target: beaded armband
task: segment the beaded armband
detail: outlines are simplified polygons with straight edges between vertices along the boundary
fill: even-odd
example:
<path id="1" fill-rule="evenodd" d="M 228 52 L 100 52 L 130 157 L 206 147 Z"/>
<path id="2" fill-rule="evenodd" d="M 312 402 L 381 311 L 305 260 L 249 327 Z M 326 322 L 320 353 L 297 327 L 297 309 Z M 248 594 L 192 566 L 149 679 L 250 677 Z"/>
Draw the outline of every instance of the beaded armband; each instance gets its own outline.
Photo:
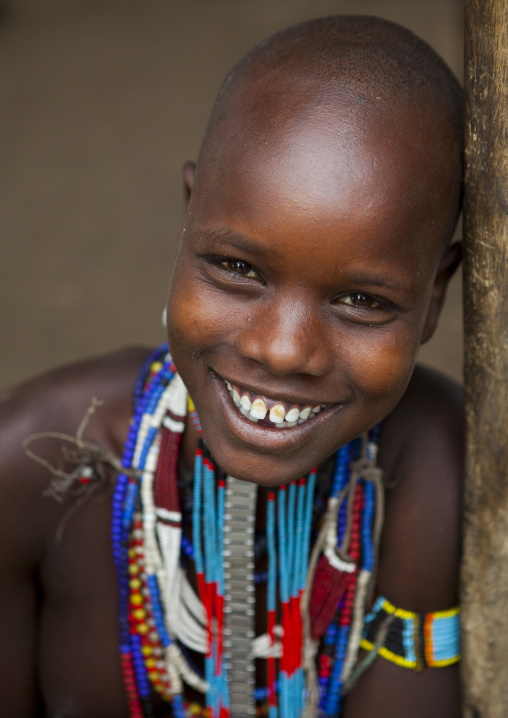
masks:
<path id="1" fill-rule="evenodd" d="M 423 614 L 416 613 L 397 608 L 380 596 L 375 603 L 371 612 L 365 617 L 363 634 L 360 646 L 365 650 L 370 651 L 374 650 L 386 659 L 398 665 L 419 671 L 427 667 L 444 667 L 460 661 L 460 630 L 459 617 L 460 611 L 458 607 L 445 611 Z"/>

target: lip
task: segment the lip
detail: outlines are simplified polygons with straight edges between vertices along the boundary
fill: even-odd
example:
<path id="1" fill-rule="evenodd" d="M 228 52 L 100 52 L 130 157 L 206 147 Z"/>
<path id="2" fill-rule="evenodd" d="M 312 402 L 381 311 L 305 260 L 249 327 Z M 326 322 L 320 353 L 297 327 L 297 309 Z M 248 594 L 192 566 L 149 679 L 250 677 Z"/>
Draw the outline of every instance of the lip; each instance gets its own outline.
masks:
<path id="1" fill-rule="evenodd" d="M 279 453 L 290 451 L 300 447 L 312 438 L 321 425 L 330 419 L 332 415 L 340 412 L 345 404 L 337 403 L 329 403 L 316 415 L 303 423 L 292 427 L 276 428 L 253 422 L 241 414 L 235 405 L 227 389 L 225 381 L 228 381 L 214 371 L 210 370 L 216 386 L 218 399 L 223 419 L 227 429 L 242 443 L 251 446 L 256 446 L 257 450 L 266 453 L 270 452 Z M 277 398 L 290 403 L 300 404 L 309 403 L 321 403 L 316 401 L 308 402 L 282 395 Z M 257 393 L 262 393 L 247 387 L 242 382 L 242 388 Z"/>

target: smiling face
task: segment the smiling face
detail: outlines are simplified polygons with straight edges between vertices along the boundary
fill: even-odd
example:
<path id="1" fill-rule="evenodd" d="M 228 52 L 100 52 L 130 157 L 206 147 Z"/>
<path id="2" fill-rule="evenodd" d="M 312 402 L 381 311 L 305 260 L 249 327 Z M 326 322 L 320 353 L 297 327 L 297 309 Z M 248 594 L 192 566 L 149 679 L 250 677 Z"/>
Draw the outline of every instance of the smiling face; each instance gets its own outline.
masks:
<path id="1" fill-rule="evenodd" d="M 397 405 L 409 381 L 420 342 L 432 333 L 444 290 L 447 258 L 440 261 L 451 198 L 450 179 L 434 145 L 430 118 L 378 117 L 376 123 L 360 123 L 352 112 L 336 113 L 310 109 L 316 102 L 284 114 L 282 105 L 252 102 L 224 128 L 220 139 L 205 146 L 192 190 L 168 301 L 168 334 L 172 356 L 198 411 L 206 440 L 217 462 L 229 474 L 267 486 L 278 485 L 302 476 L 337 449 L 384 418 Z"/>

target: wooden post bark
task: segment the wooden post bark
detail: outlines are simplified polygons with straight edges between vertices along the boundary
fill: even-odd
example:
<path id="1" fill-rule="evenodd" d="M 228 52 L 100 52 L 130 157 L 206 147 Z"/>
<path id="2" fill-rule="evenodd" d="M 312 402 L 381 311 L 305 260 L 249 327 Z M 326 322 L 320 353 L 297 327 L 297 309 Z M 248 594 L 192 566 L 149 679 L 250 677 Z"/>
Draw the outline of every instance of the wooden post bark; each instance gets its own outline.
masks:
<path id="1" fill-rule="evenodd" d="M 508 714 L 508 268 L 507 263 L 508 241 L 508 0 L 466 0 L 465 73 L 466 110 L 466 155 L 464 230 L 465 250 L 465 347 L 466 415 L 467 435 L 463 572 L 462 577 L 464 718 L 506 718 Z"/>

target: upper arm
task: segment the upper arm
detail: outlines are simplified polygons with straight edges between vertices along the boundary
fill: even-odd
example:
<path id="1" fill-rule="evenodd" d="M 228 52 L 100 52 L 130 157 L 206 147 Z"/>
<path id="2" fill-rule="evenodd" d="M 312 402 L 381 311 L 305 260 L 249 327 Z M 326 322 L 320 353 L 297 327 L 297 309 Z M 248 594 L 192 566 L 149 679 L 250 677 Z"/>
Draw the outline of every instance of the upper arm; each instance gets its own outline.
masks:
<path id="1" fill-rule="evenodd" d="M 0 714 L 20 718 L 37 715 L 40 709 L 38 684 L 41 674 L 39 640 L 39 621 L 45 600 L 43 567 L 68 506 L 44 495 L 52 478 L 48 470 L 27 456 L 23 450 L 23 440 L 35 433 L 49 431 L 74 436 L 94 396 L 104 401 L 103 405 L 86 428 L 85 439 L 118 454 L 123 443 L 131 413 L 132 393 L 138 371 L 148 352 L 144 349 L 131 349 L 60 369 L 33 380 L 7 393 L 0 402 L 0 506 L 2 510 L 0 527 Z M 40 439 L 29 447 L 56 468 L 62 466 L 62 442 L 52 439 Z"/>
<path id="2" fill-rule="evenodd" d="M 460 718 L 460 690 L 458 666 L 427 669 L 419 673 L 395 665 L 379 657 L 359 680 L 345 701 L 343 718 L 401 718 Z"/>
<path id="3" fill-rule="evenodd" d="M 396 447 L 386 466 L 387 481 L 395 487 L 386 491 L 386 509 L 379 564 L 378 591 L 396 605 L 409 610 L 423 613 L 443 610 L 456 605 L 458 600 L 458 576 L 461 546 L 461 505 L 463 470 L 463 415 L 461 394 L 445 379 L 420 370 L 401 405 L 387 421 L 388 441 Z"/>
<path id="4" fill-rule="evenodd" d="M 0 505 L 3 509 L 0 524 L 0 644 L 2 648 L 0 654 L 0 711 L 1 715 L 32 716 L 37 714 L 37 624 L 38 601 L 37 567 L 41 551 L 41 526 L 40 507 L 43 487 L 47 480 L 37 466 L 22 453 L 22 441 L 31 431 L 32 417 L 25 415 L 25 402 L 15 396 L 5 399 L 0 406 Z"/>
<path id="5" fill-rule="evenodd" d="M 37 594 L 33 573 L 16 551 L 9 552 L 15 543 L 9 530 L 10 520 L 1 529 L 3 547 L 0 550 L 0 570 L 2 577 L 0 593 L 0 640 L 2 648 L 0 655 L 0 671 L 2 678 L 0 682 L 0 709 L 2 714 L 22 717 L 36 715 L 37 696 L 36 659 L 36 632 Z M 5 514 L 9 511 L 8 504 L 1 503 L 6 509 Z M 0 500 L 4 498 L 4 493 L 0 491 Z"/>
<path id="6" fill-rule="evenodd" d="M 33 380 L 7 394 L 0 403 L 0 506 L 2 510 L 0 527 L 0 714 L 22 718 L 37 715 L 40 709 L 38 684 L 43 672 L 44 653 L 39 650 L 40 617 L 47 597 L 44 568 L 68 505 L 44 495 L 52 478 L 48 470 L 27 456 L 23 450 L 23 441 L 34 433 L 52 431 L 73 437 L 94 396 L 105 402 L 86 429 L 85 439 L 118 454 L 123 443 L 131 413 L 132 393 L 137 373 L 148 351 L 144 349 L 132 349 L 60 369 Z M 34 442 L 30 448 L 54 467 L 62 467 L 62 441 L 45 438 Z"/>
<path id="7" fill-rule="evenodd" d="M 444 380 L 420 369 L 401 404 L 386 421 L 381 439 L 381 459 L 388 483 L 393 483 L 394 488 L 387 490 L 385 520 L 381 544 L 376 592 L 398 607 L 420 613 L 444 610 L 457 605 L 461 536 L 462 453 L 463 450 L 461 394 Z M 378 718 L 451 718 L 459 715 L 460 694 L 457 666 L 426 669 L 419 673 L 393 664 L 382 657 L 377 657 L 346 698 L 344 718 L 365 718 L 375 713 Z"/>

